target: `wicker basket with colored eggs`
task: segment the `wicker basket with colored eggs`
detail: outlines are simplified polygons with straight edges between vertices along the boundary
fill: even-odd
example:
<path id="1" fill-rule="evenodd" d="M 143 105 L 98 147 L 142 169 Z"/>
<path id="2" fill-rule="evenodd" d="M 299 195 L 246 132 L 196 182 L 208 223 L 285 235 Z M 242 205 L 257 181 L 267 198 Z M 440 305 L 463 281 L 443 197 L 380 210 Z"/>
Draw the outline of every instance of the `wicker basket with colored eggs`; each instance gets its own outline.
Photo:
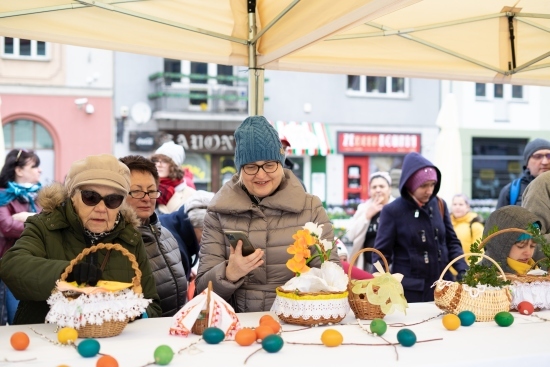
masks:
<path id="1" fill-rule="evenodd" d="M 70 263 L 62 274 L 57 286 L 48 300 L 50 310 L 46 317 L 46 321 L 62 327 L 66 326 L 78 329 L 78 337 L 83 338 L 96 338 L 116 336 L 120 334 L 129 321 L 141 315 L 152 300 L 143 299 L 141 284 L 141 272 L 133 254 L 118 244 L 101 243 L 85 249 L 74 259 Z M 101 249 L 120 251 L 130 262 L 135 274 L 131 283 L 124 283 L 104 281 L 99 281 L 96 287 L 77 287 L 65 281 L 75 265 L 86 256 Z"/>

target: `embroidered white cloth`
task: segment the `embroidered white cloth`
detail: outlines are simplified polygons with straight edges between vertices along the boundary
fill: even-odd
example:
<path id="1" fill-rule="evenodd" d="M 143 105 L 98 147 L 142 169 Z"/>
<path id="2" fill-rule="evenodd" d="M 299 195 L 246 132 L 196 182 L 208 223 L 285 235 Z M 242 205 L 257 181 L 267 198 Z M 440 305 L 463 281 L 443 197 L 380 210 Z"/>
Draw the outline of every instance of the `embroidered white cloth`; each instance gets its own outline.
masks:
<path id="1" fill-rule="evenodd" d="M 105 292 L 86 295 L 84 293 L 74 300 L 66 297 L 60 292 L 55 292 L 48 298 L 47 302 L 50 306 L 50 310 L 46 317 L 46 322 L 55 323 L 60 326 L 78 328 L 86 326 L 86 324 L 101 325 L 106 321 L 123 321 L 140 316 L 152 300 L 143 298 L 143 294 L 137 294 L 129 289 L 116 292 Z"/>
<path id="2" fill-rule="evenodd" d="M 209 307 L 209 314 L 208 327 L 216 327 L 222 330 L 226 336 L 226 340 L 233 340 L 236 333 L 241 327 L 237 316 L 233 308 L 222 298 L 212 291 L 210 295 L 210 304 L 207 306 L 207 288 L 203 292 L 195 297 L 185 305 L 173 316 L 173 320 L 169 332 L 169 334 L 187 336 L 191 331 L 193 325 L 199 316 L 201 311 Z"/>
<path id="3" fill-rule="evenodd" d="M 304 273 L 297 277 L 292 278 L 280 288 L 286 291 L 293 291 L 297 290 L 301 292 L 310 292 L 314 293 L 319 292 L 341 292 L 347 289 L 348 278 L 340 265 L 330 262 L 324 262 L 321 266 L 321 268 L 311 268 L 308 272 Z"/>
<path id="4" fill-rule="evenodd" d="M 299 296 L 292 293 L 283 294 L 278 292 L 277 296 L 272 306 L 271 311 L 278 315 L 283 315 L 286 317 L 301 318 L 307 319 L 311 318 L 315 320 L 335 318 L 339 317 L 343 318 L 349 313 L 350 309 L 349 303 L 346 292 L 339 293 L 335 294 L 317 295 L 312 296 L 304 295 Z"/>
<path id="5" fill-rule="evenodd" d="M 543 310 L 550 309 L 550 281 L 538 281 L 527 283 L 519 282 L 515 281 L 510 287 L 513 297 L 510 308 L 516 310 L 519 303 L 523 301 L 528 301 L 537 309 Z"/>

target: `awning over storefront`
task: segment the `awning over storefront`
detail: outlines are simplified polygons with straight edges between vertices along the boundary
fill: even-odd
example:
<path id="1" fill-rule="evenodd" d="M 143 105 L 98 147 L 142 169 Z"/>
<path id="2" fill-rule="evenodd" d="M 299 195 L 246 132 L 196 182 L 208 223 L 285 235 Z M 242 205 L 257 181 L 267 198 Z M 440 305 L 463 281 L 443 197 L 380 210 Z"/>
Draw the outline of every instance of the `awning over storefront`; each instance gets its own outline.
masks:
<path id="1" fill-rule="evenodd" d="M 325 156 L 335 152 L 334 145 L 331 141 L 327 125 L 319 122 L 292 122 L 276 121 L 274 125 L 279 134 L 280 138 L 286 138 L 291 145 L 290 154 L 293 155 L 308 155 L 312 156 L 319 155 Z"/>

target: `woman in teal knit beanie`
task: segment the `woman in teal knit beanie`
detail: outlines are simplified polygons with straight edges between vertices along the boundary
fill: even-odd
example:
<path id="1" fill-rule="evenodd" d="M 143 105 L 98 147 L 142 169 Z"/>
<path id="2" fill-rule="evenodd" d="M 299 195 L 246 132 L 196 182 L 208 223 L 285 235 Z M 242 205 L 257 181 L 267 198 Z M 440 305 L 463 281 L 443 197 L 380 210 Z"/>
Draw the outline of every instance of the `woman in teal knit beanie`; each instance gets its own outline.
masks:
<path id="1" fill-rule="evenodd" d="M 288 246 L 294 242 L 292 236 L 308 222 L 313 222 L 324 226 L 321 238 L 333 242 L 332 226 L 319 198 L 305 192 L 300 182 L 291 170 L 283 168 L 285 153 L 277 132 L 264 116 L 250 116 L 235 130 L 235 162 L 237 173 L 222 187 L 209 204 L 204 224 L 195 292 L 200 293 L 212 281 L 214 290 L 218 295 L 231 302 L 237 312 L 269 311 L 275 299 L 275 289 L 296 275 L 286 267 L 286 263 L 291 257 L 287 251 Z M 249 256 L 243 256 L 241 240 L 234 249 L 224 235 L 225 230 L 243 231 L 256 249 Z M 339 263 L 337 251 L 332 251 L 330 261 Z M 320 262 L 316 259 L 309 266 L 320 267 Z"/>

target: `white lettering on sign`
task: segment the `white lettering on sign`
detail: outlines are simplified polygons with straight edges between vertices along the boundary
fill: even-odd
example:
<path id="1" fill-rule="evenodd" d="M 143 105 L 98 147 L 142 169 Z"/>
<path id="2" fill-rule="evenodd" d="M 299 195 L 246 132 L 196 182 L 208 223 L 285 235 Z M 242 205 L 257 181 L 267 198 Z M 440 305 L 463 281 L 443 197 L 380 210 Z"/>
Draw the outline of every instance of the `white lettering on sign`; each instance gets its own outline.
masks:
<path id="1" fill-rule="evenodd" d="M 417 135 L 393 134 L 379 134 L 379 147 L 396 148 L 417 148 Z"/>
<path id="2" fill-rule="evenodd" d="M 185 150 L 196 151 L 194 150 L 227 151 L 234 151 L 234 135 L 206 134 L 190 134 L 187 136 L 183 134 L 178 134 L 176 141 L 179 144 L 183 146 Z"/>
<path id="3" fill-rule="evenodd" d="M 143 137 L 138 137 L 135 142 L 136 145 L 141 146 L 152 146 L 154 143 L 154 139 L 153 137 L 149 137 L 141 138 Z"/>
<path id="4" fill-rule="evenodd" d="M 352 133 L 344 133 L 343 135 L 342 142 L 342 146 L 347 147 L 353 147 L 354 145 L 354 134 Z"/>

